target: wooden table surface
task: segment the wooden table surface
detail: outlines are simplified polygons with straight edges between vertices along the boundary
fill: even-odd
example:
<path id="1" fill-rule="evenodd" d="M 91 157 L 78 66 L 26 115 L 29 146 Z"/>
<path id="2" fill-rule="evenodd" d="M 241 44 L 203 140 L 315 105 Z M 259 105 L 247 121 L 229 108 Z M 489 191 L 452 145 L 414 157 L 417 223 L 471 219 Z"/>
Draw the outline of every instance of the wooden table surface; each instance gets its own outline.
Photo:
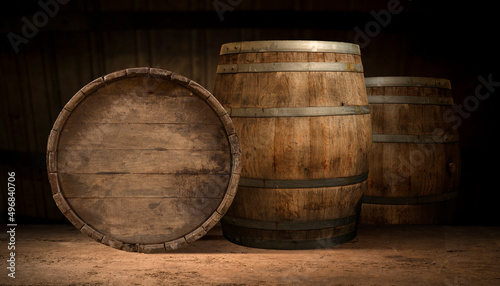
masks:
<path id="1" fill-rule="evenodd" d="M 16 229 L 16 279 L 7 276 L 8 236 L 4 224 L 0 233 L 0 285 L 500 285 L 500 227 L 486 226 L 374 226 L 360 225 L 358 235 L 353 241 L 332 248 L 309 250 L 268 250 L 243 247 L 231 243 L 224 239 L 218 225 L 205 236 L 188 247 L 164 254 L 145 254 L 120 251 L 96 242 L 69 225 L 18 225 Z"/>

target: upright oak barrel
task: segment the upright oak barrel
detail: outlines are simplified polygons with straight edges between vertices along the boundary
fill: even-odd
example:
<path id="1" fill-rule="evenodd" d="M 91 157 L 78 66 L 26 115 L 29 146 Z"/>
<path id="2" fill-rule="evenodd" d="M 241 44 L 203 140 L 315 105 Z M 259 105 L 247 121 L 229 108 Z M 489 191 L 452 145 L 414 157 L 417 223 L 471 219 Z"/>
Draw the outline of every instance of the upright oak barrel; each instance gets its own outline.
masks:
<path id="1" fill-rule="evenodd" d="M 182 247 L 201 237 L 221 219 L 234 198 L 241 168 L 241 155 L 238 140 L 230 118 L 218 101 L 204 88 L 185 77 L 162 69 L 144 68 L 132 68 L 112 73 L 92 81 L 75 94 L 60 113 L 49 136 L 47 155 L 48 176 L 53 190 L 53 198 L 63 214 L 80 230 L 99 242 L 121 250 L 144 252 L 162 252 Z"/>
<path id="2" fill-rule="evenodd" d="M 369 188 L 363 200 L 361 222 L 369 224 L 434 224 L 451 223 L 454 209 L 454 200 L 457 196 L 460 173 L 460 154 L 458 132 L 449 118 L 453 113 L 453 99 L 449 80 L 425 77 L 366 77 L 366 82 L 368 98 L 370 103 L 373 128 L 373 142 L 370 163 Z"/>
<path id="3" fill-rule="evenodd" d="M 359 46 L 349 43 L 318 41 L 257 41 L 224 44 L 221 49 L 220 59 L 215 82 L 214 95 L 223 105 L 231 116 L 242 147 L 242 172 L 237 194 L 226 216 L 221 220 L 224 236 L 231 242 L 249 247 L 279 249 L 302 249 L 326 247 L 346 242 L 354 238 L 356 234 L 362 196 L 367 188 L 368 166 L 368 154 L 371 142 L 371 126 Z"/>

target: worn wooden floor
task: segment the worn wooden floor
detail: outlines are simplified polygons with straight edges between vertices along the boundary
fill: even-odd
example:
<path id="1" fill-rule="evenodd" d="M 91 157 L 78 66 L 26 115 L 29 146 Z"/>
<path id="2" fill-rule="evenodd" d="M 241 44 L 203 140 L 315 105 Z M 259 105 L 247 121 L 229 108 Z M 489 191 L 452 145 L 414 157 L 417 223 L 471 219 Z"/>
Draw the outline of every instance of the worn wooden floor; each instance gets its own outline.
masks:
<path id="1" fill-rule="evenodd" d="M 1 232 L 0 285 L 500 285 L 500 227 L 460 226 L 360 226 L 357 238 L 351 242 L 335 247 L 325 249 L 290 251 L 267 250 L 247 248 L 230 243 L 222 237 L 220 227 L 213 228 L 205 237 L 186 248 L 164 254 L 146 254 L 132 253 L 116 250 L 96 242 L 78 231 L 71 225 L 19 225 L 16 230 L 15 279 L 8 277 L 8 254 L 7 231 L 4 225 Z"/>

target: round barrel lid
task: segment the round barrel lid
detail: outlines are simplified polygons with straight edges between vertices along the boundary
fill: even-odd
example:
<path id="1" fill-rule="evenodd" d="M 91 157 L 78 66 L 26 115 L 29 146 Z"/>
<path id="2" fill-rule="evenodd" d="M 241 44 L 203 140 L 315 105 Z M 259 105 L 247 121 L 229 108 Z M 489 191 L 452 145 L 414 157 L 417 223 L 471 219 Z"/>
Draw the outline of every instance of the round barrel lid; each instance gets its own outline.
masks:
<path id="1" fill-rule="evenodd" d="M 227 113 L 211 93 L 195 82 L 185 77 L 166 70 L 150 68 L 132 68 L 112 73 L 92 81 L 75 94 L 60 113 L 49 136 L 47 152 L 47 168 L 55 202 L 61 211 L 73 225 L 97 241 L 121 250 L 144 252 L 161 252 L 180 248 L 200 238 L 219 221 L 230 205 L 236 192 L 241 169 L 241 152 L 235 130 Z"/>

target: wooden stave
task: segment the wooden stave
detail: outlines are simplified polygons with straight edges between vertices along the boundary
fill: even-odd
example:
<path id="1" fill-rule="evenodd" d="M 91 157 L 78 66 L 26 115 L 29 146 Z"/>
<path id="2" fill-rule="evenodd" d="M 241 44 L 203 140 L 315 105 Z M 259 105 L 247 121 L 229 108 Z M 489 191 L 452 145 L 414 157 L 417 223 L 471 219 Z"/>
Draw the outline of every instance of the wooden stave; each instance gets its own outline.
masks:
<path id="1" fill-rule="evenodd" d="M 238 138 L 231 120 L 226 111 L 209 91 L 197 83 L 183 76 L 167 70 L 145 67 L 138 67 L 117 71 L 98 78 L 86 85 L 74 95 L 64 107 L 57 118 L 48 138 L 47 149 L 47 171 L 55 203 L 66 218 L 78 229 L 96 241 L 117 249 L 147 253 L 163 252 L 184 247 L 206 234 L 220 219 L 225 213 L 234 199 L 241 170 L 241 151 Z M 139 76 L 150 76 L 164 80 L 171 81 L 186 88 L 201 98 L 216 112 L 224 128 L 229 144 L 231 155 L 231 173 L 226 193 L 218 207 L 204 223 L 182 237 L 169 241 L 157 244 L 134 244 L 126 243 L 104 235 L 82 220 L 73 210 L 61 191 L 60 181 L 58 177 L 57 155 L 60 133 L 72 111 L 88 96 L 105 85 L 121 79 L 130 78 Z"/>
<path id="2" fill-rule="evenodd" d="M 226 43 L 221 46 L 220 55 L 240 53 L 265 52 L 310 52 L 343 53 L 360 55 L 360 47 L 355 44 L 343 42 L 322 41 L 300 40 L 268 40 L 266 41 L 250 41 Z"/>

